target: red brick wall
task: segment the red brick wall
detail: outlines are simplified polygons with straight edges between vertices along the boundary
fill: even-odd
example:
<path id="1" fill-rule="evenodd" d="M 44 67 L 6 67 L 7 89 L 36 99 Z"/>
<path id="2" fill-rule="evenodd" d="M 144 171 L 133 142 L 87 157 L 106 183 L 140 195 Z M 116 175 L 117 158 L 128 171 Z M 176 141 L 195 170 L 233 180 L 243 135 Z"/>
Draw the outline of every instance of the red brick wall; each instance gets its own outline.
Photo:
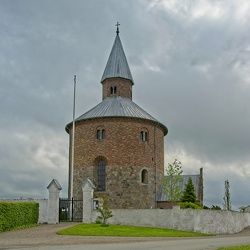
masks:
<path id="1" fill-rule="evenodd" d="M 157 208 L 162 209 L 172 209 L 173 207 L 174 206 L 178 206 L 179 204 L 180 203 L 176 202 L 162 201 L 158 201 L 157 204 Z"/>
<path id="2" fill-rule="evenodd" d="M 122 78 L 108 78 L 110 79 L 106 79 L 102 84 L 103 84 L 103 99 L 105 99 L 107 97 L 114 96 L 114 95 L 128 98 L 132 100 L 132 83 L 130 80 Z M 116 87 L 116 94 L 111 94 L 110 91 L 110 87 Z"/>

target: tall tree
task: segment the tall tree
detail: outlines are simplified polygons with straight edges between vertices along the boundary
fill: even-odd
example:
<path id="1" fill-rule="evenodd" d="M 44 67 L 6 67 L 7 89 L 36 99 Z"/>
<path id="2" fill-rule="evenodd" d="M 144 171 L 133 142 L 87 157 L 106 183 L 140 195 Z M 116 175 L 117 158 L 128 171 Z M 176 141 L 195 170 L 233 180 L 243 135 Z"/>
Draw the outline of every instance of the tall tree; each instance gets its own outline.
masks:
<path id="1" fill-rule="evenodd" d="M 230 188 L 229 182 L 227 179 L 225 182 L 225 196 L 223 198 L 224 202 L 223 206 L 224 210 L 231 210 L 231 206 L 230 195 L 229 187 Z"/>
<path id="2" fill-rule="evenodd" d="M 194 186 L 192 180 L 192 179 L 190 176 L 186 185 L 185 184 L 185 189 L 182 196 L 181 201 L 184 202 L 190 202 L 195 203 L 196 201 L 196 196 Z"/>
<path id="3" fill-rule="evenodd" d="M 167 174 L 167 176 L 168 177 L 164 178 L 163 185 L 163 191 L 166 196 L 167 196 L 168 200 L 168 201 L 172 202 L 176 201 L 180 201 L 182 193 L 182 191 L 180 187 L 180 183 L 183 182 L 183 179 L 181 175 L 183 171 L 182 170 L 182 165 L 180 161 L 176 161 L 178 160 L 176 158 L 172 164 L 168 163 L 168 167 L 165 170 Z"/>

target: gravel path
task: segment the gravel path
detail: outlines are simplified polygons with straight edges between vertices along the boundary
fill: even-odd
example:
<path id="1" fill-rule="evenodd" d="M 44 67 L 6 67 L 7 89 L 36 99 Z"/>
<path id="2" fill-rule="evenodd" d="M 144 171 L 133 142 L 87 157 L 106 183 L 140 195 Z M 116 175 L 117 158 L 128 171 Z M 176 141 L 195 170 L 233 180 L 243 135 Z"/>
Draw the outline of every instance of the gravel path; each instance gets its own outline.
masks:
<path id="1" fill-rule="evenodd" d="M 12 249 L 24 247 L 48 246 L 65 245 L 71 245 L 94 244 L 115 243 L 119 243 L 138 242 L 147 241 L 172 240 L 189 239 L 187 238 L 183 238 L 149 237 L 113 237 L 77 236 L 73 236 L 57 235 L 56 232 L 61 230 L 75 225 L 80 223 L 59 223 L 61 224 L 49 225 L 46 224 L 35 227 L 0 233 L 0 249 Z M 215 237 L 219 237 L 250 236 L 250 228 L 246 228 L 246 229 L 239 233 L 238 234 L 214 236 Z"/>

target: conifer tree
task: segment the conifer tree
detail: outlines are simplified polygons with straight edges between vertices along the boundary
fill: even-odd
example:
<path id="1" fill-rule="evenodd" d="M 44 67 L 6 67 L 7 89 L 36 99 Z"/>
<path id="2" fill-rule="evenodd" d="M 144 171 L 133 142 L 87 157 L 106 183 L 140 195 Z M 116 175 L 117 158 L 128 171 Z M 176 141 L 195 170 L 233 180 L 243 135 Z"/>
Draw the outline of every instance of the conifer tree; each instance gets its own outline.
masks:
<path id="1" fill-rule="evenodd" d="M 184 189 L 183 195 L 181 199 L 182 202 L 190 202 L 195 203 L 196 201 L 196 196 L 194 187 L 191 177 L 189 177 L 188 182 L 185 186 L 185 191 Z"/>

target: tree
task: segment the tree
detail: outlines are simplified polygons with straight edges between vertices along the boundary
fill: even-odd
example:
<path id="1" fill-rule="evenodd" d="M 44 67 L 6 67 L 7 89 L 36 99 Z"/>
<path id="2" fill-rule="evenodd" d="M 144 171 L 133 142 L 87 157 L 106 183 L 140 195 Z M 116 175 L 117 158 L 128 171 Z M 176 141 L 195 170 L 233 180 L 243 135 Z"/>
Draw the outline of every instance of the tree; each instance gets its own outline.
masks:
<path id="1" fill-rule="evenodd" d="M 191 178 L 190 176 L 186 185 L 185 184 L 185 189 L 182 196 L 181 201 L 184 202 L 190 202 L 195 203 L 196 201 L 196 196 L 194 186 Z"/>
<path id="2" fill-rule="evenodd" d="M 107 220 L 112 217 L 113 217 L 113 216 L 112 212 L 107 204 L 108 202 L 106 197 L 104 198 L 103 199 L 103 206 L 101 206 L 98 208 L 98 212 L 101 214 L 97 217 L 97 221 L 98 220 L 100 221 L 102 226 L 108 226 Z"/>
<path id="3" fill-rule="evenodd" d="M 164 178 L 163 185 L 163 191 L 166 196 L 167 196 L 169 202 L 170 201 L 172 203 L 175 201 L 180 201 L 182 193 L 182 191 L 180 187 L 180 183 L 183 182 L 183 178 L 181 176 L 182 172 L 182 165 L 180 161 L 176 161 L 178 160 L 176 158 L 172 164 L 168 163 L 168 166 L 166 170 L 167 176 L 168 177 Z"/>
<path id="4" fill-rule="evenodd" d="M 223 198 L 224 202 L 223 206 L 224 210 L 231 210 L 231 206 L 230 195 L 229 189 L 230 187 L 229 182 L 227 179 L 225 182 L 225 196 Z"/>

